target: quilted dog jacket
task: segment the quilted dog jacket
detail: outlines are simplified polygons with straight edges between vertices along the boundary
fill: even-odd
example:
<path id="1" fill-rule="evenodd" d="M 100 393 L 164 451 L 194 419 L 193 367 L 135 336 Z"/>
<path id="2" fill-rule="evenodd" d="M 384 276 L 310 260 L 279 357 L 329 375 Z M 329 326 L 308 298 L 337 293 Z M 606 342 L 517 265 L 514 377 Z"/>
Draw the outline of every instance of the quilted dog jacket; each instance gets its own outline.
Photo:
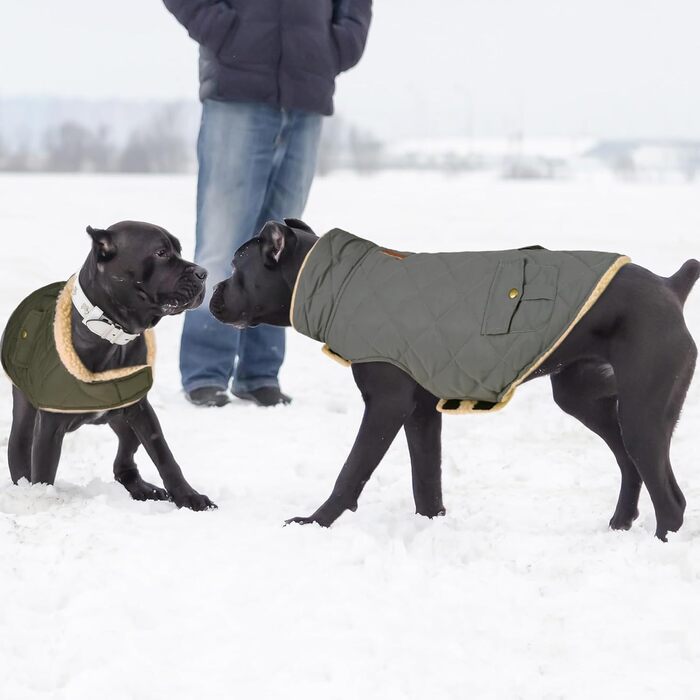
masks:
<path id="1" fill-rule="evenodd" d="M 516 250 L 427 254 L 393 252 L 337 228 L 320 238 L 306 258 L 297 279 L 292 300 L 291 323 L 298 332 L 325 343 L 324 351 L 345 363 L 382 361 L 399 367 L 440 400 L 436 408 L 443 412 L 492 411 L 506 405 L 516 387 L 545 360 L 590 308 L 628 258 L 614 253 L 582 251 L 550 251 L 538 247 Z"/>
<path id="2" fill-rule="evenodd" d="M 123 407 L 137 402 L 147 394 L 153 383 L 152 367 L 155 353 L 152 331 L 148 330 L 144 335 L 147 347 L 147 364 L 93 373 L 84 366 L 72 345 L 71 332 L 71 296 L 73 277 L 67 282 L 57 282 L 37 290 L 23 300 L 11 316 L 4 331 L 0 352 L 3 368 L 15 385 L 24 393 L 35 408 L 54 412 L 75 413 L 101 411 Z"/>

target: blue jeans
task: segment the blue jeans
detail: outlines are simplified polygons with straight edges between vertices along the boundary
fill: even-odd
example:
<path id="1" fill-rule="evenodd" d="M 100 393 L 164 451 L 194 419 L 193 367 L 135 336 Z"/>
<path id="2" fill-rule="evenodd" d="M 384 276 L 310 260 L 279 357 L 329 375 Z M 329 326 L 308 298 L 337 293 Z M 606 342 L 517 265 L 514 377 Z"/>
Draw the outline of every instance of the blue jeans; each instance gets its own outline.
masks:
<path id="1" fill-rule="evenodd" d="M 264 325 L 241 331 L 221 323 L 211 315 L 208 306 L 213 286 L 230 275 L 232 255 L 243 243 L 255 235 L 267 220 L 289 217 L 301 218 L 313 178 L 321 128 L 321 115 L 303 112 L 281 110 L 261 103 L 227 102 L 208 100 L 204 102 L 197 149 L 199 164 L 195 261 L 208 270 L 207 295 L 202 306 L 186 313 L 180 349 L 180 368 L 183 386 L 186 391 L 206 386 L 228 388 L 232 380 L 234 391 L 250 391 L 265 386 L 278 386 L 277 374 L 284 358 L 285 332 L 283 328 Z"/>

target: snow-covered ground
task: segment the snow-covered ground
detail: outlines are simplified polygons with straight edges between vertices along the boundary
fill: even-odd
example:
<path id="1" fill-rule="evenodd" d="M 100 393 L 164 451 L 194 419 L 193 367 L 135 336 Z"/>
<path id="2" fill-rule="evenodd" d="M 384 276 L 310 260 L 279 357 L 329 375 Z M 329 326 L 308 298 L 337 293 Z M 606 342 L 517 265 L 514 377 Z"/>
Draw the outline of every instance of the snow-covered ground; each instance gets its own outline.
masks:
<path id="1" fill-rule="evenodd" d="M 322 357 L 319 345 L 290 333 L 281 384 L 295 398 L 292 407 L 262 410 L 237 402 L 223 409 L 196 409 L 185 402 L 178 383 L 177 350 L 181 319 L 167 319 L 158 327 L 159 361 L 152 399 L 174 452 L 192 484 L 219 503 L 216 512 L 192 513 L 165 503 L 136 503 L 110 477 L 116 441 L 108 428 L 86 427 L 66 439 L 56 487 L 10 485 L 4 452 L 10 425 L 10 382 L 0 382 L 0 548 L 0 698 L 75 700 L 221 698 L 298 699 L 527 698 L 697 698 L 700 655 L 700 437 L 700 381 L 693 385 L 673 443 L 673 463 L 688 502 L 685 526 L 664 545 L 655 539 L 653 513 L 645 492 L 639 519 L 629 533 L 613 533 L 606 528 L 617 497 L 618 469 L 604 444 L 554 406 L 546 379 L 522 387 L 506 411 L 493 416 L 446 418 L 444 430 L 444 490 L 448 516 L 432 521 L 413 515 L 407 450 L 401 435 L 366 488 L 358 512 L 345 514 L 331 529 L 280 526 L 286 517 L 309 514 L 327 496 L 354 438 L 363 406 L 348 371 Z M 700 257 L 700 185 L 628 185 L 609 182 L 515 183 L 482 178 L 388 173 L 370 178 L 341 175 L 316 180 L 305 218 L 320 232 L 337 225 L 399 249 L 444 250 L 504 248 L 539 243 L 552 248 L 593 248 L 623 252 L 662 275 L 672 274 L 688 256 Z M 190 177 L 1 176 L 0 180 L 1 322 L 28 291 L 76 271 L 89 248 L 85 225 L 104 226 L 126 217 L 158 222 L 180 237 L 188 255 L 193 248 L 194 180 Z M 687 303 L 690 330 L 700 340 L 700 292 L 698 288 Z M 142 451 L 136 458 L 145 476 L 158 477 Z"/>

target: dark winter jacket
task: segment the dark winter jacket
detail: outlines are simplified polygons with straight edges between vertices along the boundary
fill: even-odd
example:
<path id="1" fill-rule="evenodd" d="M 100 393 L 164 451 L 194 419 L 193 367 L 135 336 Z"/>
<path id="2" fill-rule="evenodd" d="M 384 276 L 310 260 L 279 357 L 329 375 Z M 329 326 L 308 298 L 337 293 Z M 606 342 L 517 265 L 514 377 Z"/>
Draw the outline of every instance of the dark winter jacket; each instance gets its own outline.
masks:
<path id="1" fill-rule="evenodd" d="M 39 289 L 24 299 L 11 316 L 3 334 L 0 353 L 4 370 L 35 408 L 62 413 L 95 412 L 123 407 L 137 402 L 147 394 L 153 383 L 152 366 L 156 355 L 152 331 L 148 329 L 144 334 L 147 350 L 147 364 L 103 371 L 95 373 L 88 370 L 80 360 L 72 344 L 71 331 L 72 290 L 73 278 L 66 282 L 58 282 Z"/>
<path id="2" fill-rule="evenodd" d="M 596 301 L 628 258 L 614 253 L 534 249 L 426 254 L 396 253 L 336 228 L 320 238 L 306 257 L 295 286 L 292 301 L 291 323 L 296 330 L 325 344 L 326 353 L 345 362 L 388 362 L 402 369 L 440 400 L 436 408 L 443 412 L 493 411 L 507 404 L 517 386 L 549 356 Z"/>
<path id="3" fill-rule="evenodd" d="M 364 50 L 371 17 L 371 0 L 164 0 L 165 5 L 200 45 L 200 99 L 261 102 L 285 109 L 295 109 L 328 115 L 333 112 L 333 96 L 337 74 L 350 68 L 358 62 Z"/>

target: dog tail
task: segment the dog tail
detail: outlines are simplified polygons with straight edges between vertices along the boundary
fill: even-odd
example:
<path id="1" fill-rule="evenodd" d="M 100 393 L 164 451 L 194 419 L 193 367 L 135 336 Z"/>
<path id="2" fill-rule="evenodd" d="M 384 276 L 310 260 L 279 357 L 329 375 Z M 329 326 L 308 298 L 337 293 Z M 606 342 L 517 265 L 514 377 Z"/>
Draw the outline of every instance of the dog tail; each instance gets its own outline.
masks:
<path id="1" fill-rule="evenodd" d="M 688 259 L 677 272 L 667 279 L 668 284 L 678 298 L 682 305 L 684 304 L 695 283 L 700 275 L 700 262 L 695 259 Z"/>

